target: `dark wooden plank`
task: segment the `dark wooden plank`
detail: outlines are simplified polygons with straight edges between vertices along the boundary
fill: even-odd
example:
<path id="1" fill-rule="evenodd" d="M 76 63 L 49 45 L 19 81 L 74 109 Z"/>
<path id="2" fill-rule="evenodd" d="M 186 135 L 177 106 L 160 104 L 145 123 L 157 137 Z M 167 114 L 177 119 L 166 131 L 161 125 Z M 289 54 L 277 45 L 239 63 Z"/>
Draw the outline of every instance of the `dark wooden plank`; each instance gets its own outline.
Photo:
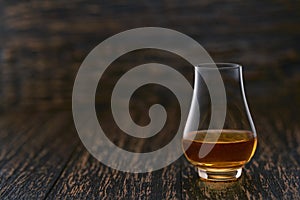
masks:
<path id="1" fill-rule="evenodd" d="M 22 145 L 35 136 L 34 134 L 38 131 L 45 119 L 45 115 L 41 114 L 35 114 L 15 113 L 11 113 L 1 117 L 1 125 L 0 144 L 1 148 L 0 155 L 0 168 L 18 152 Z M 27 120 L 30 119 L 39 119 L 40 124 L 33 120 Z"/>
<path id="2" fill-rule="evenodd" d="M 79 145 L 59 179 L 48 196 L 49 199 L 59 199 L 63 198 L 78 199 L 179 199 L 181 195 L 181 183 L 180 162 L 177 162 L 160 170 L 149 173 L 128 173 L 116 170 L 106 166 L 91 156 L 87 151 L 83 145 Z M 128 146 L 133 150 L 138 152 L 146 146 L 151 144 L 142 140 L 135 143 L 120 135 L 116 127 L 110 126 L 111 140 L 116 141 L 121 148 Z M 109 152 L 103 149 L 104 154 L 111 157 L 111 159 L 116 159 L 119 157 L 113 153 L 115 152 Z M 162 134 L 156 140 L 163 140 L 169 137 L 168 134 Z M 139 117 L 140 122 L 145 119 L 145 117 Z M 136 161 L 133 161 L 130 165 L 135 165 Z M 105 117 L 101 118 L 105 121 Z"/>
<path id="3" fill-rule="evenodd" d="M 37 118 L 27 118 L 28 121 L 33 120 L 38 128 L 30 130 L 34 132 L 34 136 L 24 144 L 21 145 L 20 149 L 15 148 L 16 152 L 15 155 L 2 166 L 1 171 L 0 198 L 3 199 L 9 198 L 10 199 L 38 199 L 45 197 L 63 170 L 78 140 L 73 125 L 70 129 L 71 122 L 70 113 L 55 113 L 57 114 L 48 115 L 47 120 L 45 123 Z"/>
<path id="4" fill-rule="evenodd" d="M 84 147 L 78 147 L 72 158 L 63 173 L 60 179 L 59 179 L 48 197 L 50 199 L 60 199 L 64 198 L 75 199 L 176 199 L 180 198 L 180 168 L 178 165 L 174 164 L 161 170 L 150 173 L 139 174 L 127 173 L 114 170 L 102 164 L 95 159 L 86 151 L 82 149 Z"/>

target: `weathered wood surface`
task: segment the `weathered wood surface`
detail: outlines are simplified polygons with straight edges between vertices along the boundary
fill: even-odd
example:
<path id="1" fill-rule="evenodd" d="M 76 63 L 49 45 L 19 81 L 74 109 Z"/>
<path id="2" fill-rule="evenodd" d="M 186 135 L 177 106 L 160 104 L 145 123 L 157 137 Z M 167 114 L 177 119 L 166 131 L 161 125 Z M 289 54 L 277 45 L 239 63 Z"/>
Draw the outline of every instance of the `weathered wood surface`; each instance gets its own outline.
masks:
<path id="1" fill-rule="evenodd" d="M 70 118 L 66 117 L 66 113 L 52 114 L 45 116 L 41 114 L 37 115 L 15 113 L 10 121 L 9 119 L 10 126 L 6 127 L 3 127 L 2 131 L 13 131 L 3 145 L 1 139 L 1 151 L 3 156 L 1 168 L 1 185 L 0 194 L 1 198 L 22 199 L 35 199 L 45 197 L 59 177 L 74 149 L 74 144 L 79 141 L 70 129 Z M 22 126 L 15 125 L 15 121 L 22 121 Z M 18 128 L 18 130 L 13 130 L 14 128 Z"/>
<path id="2" fill-rule="evenodd" d="M 127 3 L 120 1 L 103 2 L 91 1 L 87 3 L 79 0 L 74 2 L 64 1 L 32 1 L 28 2 L 10 1 L 0 1 L 0 138 L 0 199 L 174 199 L 300 199 L 300 126 L 299 122 L 300 104 L 300 55 L 299 51 L 300 37 L 300 3 L 285 1 L 230 1 L 229 5 L 221 1 L 178 2 L 170 1 L 135 2 Z M 143 26 L 159 26 L 175 29 L 191 36 L 201 43 L 216 61 L 225 62 L 238 62 L 244 65 L 246 89 L 258 135 L 258 149 L 252 161 L 246 165 L 242 178 L 235 182 L 223 183 L 204 182 L 199 180 L 195 170 L 183 157 L 166 168 L 151 173 L 141 174 L 124 173 L 109 168 L 99 162 L 88 153 L 79 139 L 73 123 L 71 109 L 71 97 L 74 78 L 82 60 L 92 48 L 107 37 L 124 30 Z M 184 61 L 167 61 L 174 57 L 160 53 L 157 59 L 154 52 L 147 54 L 136 52 L 128 59 L 122 58 L 115 64 L 117 71 L 111 70 L 102 80 L 107 89 L 112 87 L 112 82 L 132 66 L 152 59 L 163 62 L 176 68 L 192 82 L 192 69 L 183 67 Z M 130 141 L 125 137 L 118 137 L 118 130 L 112 127 L 113 137 L 120 147 L 138 152 L 153 148 L 142 141 L 136 145 L 135 141 Z M 147 98 L 150 104 L 158 100 L 163 100 L 171 114 L 169 130 L 176 128 L 177 121 L 176 106 L 167 99 L 159 97 Z M 140 112 L 143 105 L 143 94 L 136 99 L 132 114 L 138 122 L 144 123 L 147 119 Z M 106 112 L 108 99 L 96 97 L 97 112 Z M 103 121 L 108 127 L 112 126 L 111 121 Z M 170 137 L 162 135 L 157 141 Z M 160 144 L 153 142 L 154 147 Z M 109 92 L 104 90 L 104 96 Z"/>
<path id="3" fill-rule="evenodd" d="M 300 159 L 299 145 L 300 141 L 299 124 L 293 122 L 292 116 L 286 114 L 283 110 L 279 110 L 280 115 L 273 114 L 266 116 L 257 113 L 253 116 L 256 121 L 259 140 L 258 149 L 252 161 L 246 165 L 242 178 L 235 182 L 223 183 L 204 182 L 200 181 L 194 168 L 183 158 L 163 169 L 151 173 L 135 174 L 120 172 L 107 167 L 96 160 L 88 153 L 80 142 L 72 124 L 70 113 L 38 114 L 33 115 L 16 113 L 8 115 L 1 120 L 1 161 L 0 170 L 1 174 L 0 199 L 39 199 L 43 198 L 56 199 L 67 198 L 84 199 L 88 198 L 97 199 L 107 198 L 128 199 L 201 199 L 205 198 L 220 199 L 228 198 L 249 199 L 296 199 L 300 197 L 299 183 Z"/>

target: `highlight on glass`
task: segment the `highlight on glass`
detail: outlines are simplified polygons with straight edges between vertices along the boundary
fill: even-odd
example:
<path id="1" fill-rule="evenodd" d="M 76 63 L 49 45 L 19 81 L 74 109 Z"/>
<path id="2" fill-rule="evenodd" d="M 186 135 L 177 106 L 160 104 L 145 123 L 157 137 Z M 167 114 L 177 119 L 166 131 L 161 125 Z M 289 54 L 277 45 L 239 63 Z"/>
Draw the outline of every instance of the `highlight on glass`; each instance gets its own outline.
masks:
<path id="1" fill-rule="evenodd" d="M 244 165 L 250 161 L 254 154 L 257 144 L 257 137 L 255 127 L 247 103 L 244 87 L 242 71 L 242 66 L 230 63 L 217 63 L 215 64 L 202 64 L 195 67 L 195 75 L 194 90 L 191 105 L 182 140 L 182 146 L 185 156 L 190 163 L 197 167 L 200 178 L 213 181 L 227 181 L 236 180 L 241 176 Z M 207 85 L 207 81 L 214 83 L 216 73 L 222 78 L 224 85 L 226 97 L 226 102 L 217 99 L 213 101 L 217 113 L 213 113 L 218 115 L 218 107 L 222 107 L 226 109 L 225 120 L 214 117 L 215 121 L 211 121 L 212 117 L 212 100 Z M 222 129 L 216 127 L 220 122 L 223 124 Z"/>

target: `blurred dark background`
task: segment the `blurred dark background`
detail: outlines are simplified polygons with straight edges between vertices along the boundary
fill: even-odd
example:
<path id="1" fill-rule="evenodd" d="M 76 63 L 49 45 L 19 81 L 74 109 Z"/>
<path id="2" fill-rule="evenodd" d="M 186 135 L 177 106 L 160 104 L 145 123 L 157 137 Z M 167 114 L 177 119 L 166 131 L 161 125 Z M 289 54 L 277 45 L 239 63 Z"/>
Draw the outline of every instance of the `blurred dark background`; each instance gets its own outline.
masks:
<path id="1" fill-rule="evenodd" d="M 269 97 L 279 104 L 293 100 L 294 106 L 299 106 L 300 66 L 300 2 L 283 0 L 258 0 L 245 2 L 241 0 L 219 1 L 220 0 L 204 1 L 95 1 L 11 1 L 0 1 L 0 98 L 2 112 L 9 110 L 36 111 L 71 110 L 71 97 L 73 83 L 78 69 L 85 56 L 98 44 L 108 37 L 125 30 L 145 26 L 154 26 L 174 29 L 190 36 L 200 43 L 210 54 L 216 62 L 233 62 L 242 64 L 244 68 L 247 93 L 251 103 L 260 102 L 261 107 L 268 106 Z"/>

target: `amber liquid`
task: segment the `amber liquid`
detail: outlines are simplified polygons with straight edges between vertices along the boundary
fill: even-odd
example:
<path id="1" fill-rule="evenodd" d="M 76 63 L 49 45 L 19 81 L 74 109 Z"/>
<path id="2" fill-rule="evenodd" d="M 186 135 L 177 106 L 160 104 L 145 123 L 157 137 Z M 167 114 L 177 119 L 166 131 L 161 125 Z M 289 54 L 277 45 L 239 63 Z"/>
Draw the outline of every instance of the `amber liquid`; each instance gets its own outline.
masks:
<path id="1" fill-rule="evenodd" d="M 256 136 L 252 132 L 243 130 L 220 130 L 220 133 L 213 130 L 205 131 L 201 131 L 191 132 L 184 136 L 184 139 L 182 140 L 182 144 L 186 158 L 194 165 L 205 170 L 216 169 L 216 170 L 240 168 L 250 160 L 254 153 L 256 148 L 257 142 Z M 201 147 L 208 150 L 211 149 L 208 154 L 202 157 L 199 153 Z"/>

